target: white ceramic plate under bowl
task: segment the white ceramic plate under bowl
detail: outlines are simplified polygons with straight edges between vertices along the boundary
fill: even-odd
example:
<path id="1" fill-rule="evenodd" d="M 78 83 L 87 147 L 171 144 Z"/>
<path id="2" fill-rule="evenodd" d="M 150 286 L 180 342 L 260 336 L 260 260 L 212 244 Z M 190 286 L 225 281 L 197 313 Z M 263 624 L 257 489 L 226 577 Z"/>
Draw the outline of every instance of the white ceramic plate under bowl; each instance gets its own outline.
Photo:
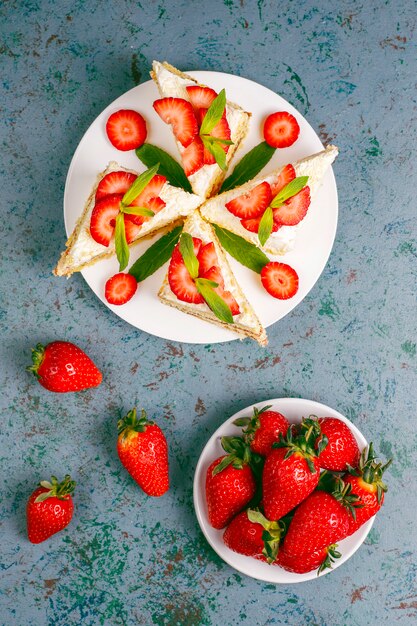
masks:
<path id="1" fill-rule="evenodd" d="M 310 400 L 294 398 L 281 398 L 263 401 L 250 406 L 243 409 L 224 422 L 211 437 L 204 448 L 197 464 L 194 480 L 194 506 L 199 524 L 209 544 L 222 559 L 233 568 L 246 575 L 267 582 L 279 584 L 299 583 L 317 578 L 317 570 L 303 574 L 291 573 L 277 566 L 267 564 L 254 558 L 245 556 L 234 552 L 225 545 L 222 538 L 225 529 L 217 530 L 209 525 L 205 492 L 206 472 L 211 463 L 217 458 L 225 454 L 220 442 L 222 436 L 241 435 L 242 428 L 234 425 L 233 421 L 240 417 L 252 415 L 254 406 L 261 408 L 267 405 L 271 405 L 271 409 L 280 412 L 292 423 L 299 423 L 303 417 L 314 415 L 320 417 L 335 417 L 346 423 L 355 437 L 361 451 L 367 446 L 367 442 L 358 429 L 345 417 L 333 409 L 323 404 Z M 331 572 L 341 565 L 354 554 L 366 538 L 374 522 L 374 516 L 351 536 L 338 542 L 338 549 L 342 555 L 333 565 L 333 569 L 325 569 L 320 576 Z"/>
<path id="2" fill-rule="evenodd" d="M 148 134 L 147 141 L 165 150 L 178 160 L 179 156 L 170 128 L 161 120 L 152 107 L 152 103 L 160 96 L 153 81 L 148 81 L 123 94 L 105 109 L 87 130 L 74 154 L 67 176 L 64 197 L 64 216 L 67 235 L 72 232 L 99 173 L 112 161 L 139 172 L 146 170 L 133 151 L 121 152 L 112 146 L 106 136 L 105 125 L 110 114 L 122 108 L 134 109 L 141 113 L 147 121 Z M 310 291 L 323 271 L 333 245 L 337 226 L 338 202 L 335 179 L 331 167 L 324 178 L 322 186 L 299 230 L 295 249 L 279 259 L 295 268 L 300 278 L 299 292 L 291 299 L 283 301 L 275 300 L 263 289 L 258 275 L 231 259 L 231 266 L 240 284 L 259 316 L 264 326 L 268 327 L 289 313 Z M 82 273 L 89 286 L 105 305 L 121 318 L 135 327 L 162 338 L 176 341 L 207 344 L 238 339 L 237 334 L 181 312 L 160 302 L 157 295 L 167 269 L 167 264 L 142 283 L 132 300 L 121 306 L 110 305 L 104 298 L 104 287 L 108 278 L 119 271 L 117 261 L 114 256 L 85 269 Z M 245 153 L 263 140 L 262 127 L 265 118 L 272 112 L 286 110 L 295 116 L 300 126 L 300 136 L 293 146 L 276 151 L 274 157 L 265 168 L 264 173 L 322 150 L 323 146 L 315 131 L 297 110 L 279 95 L 257 83 L 237 76 L 216 72 L 196 71 L 188 73 L 202 83 L 209 85 L 218 91 L 225 88 L 229 100 L 239 103 L 246 110 L 252 112 L 250 130 L 242 148 L 238 152 L 233 162 L 239 161 Z M 158 237 L 131 247 L 130 266 Z"/>

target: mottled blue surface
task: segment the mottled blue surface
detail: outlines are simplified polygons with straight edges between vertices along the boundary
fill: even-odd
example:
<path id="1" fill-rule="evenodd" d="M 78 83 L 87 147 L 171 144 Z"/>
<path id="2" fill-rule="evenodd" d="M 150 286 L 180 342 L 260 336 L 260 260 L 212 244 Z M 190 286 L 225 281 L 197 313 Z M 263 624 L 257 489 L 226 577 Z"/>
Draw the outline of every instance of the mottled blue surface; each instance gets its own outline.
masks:
<path id="1" fill-rule="evenodd" d="M 349 626 L 417 623 L 415 476 L 417 456 L 415 397 L 416 385 L 416 143 L 417 2 L 410 0 L 316 2 L 264 1 L 158 2 L 8 1 L 0 6 L 1 154 L 1 297 L 0 306 L 2 397 L 1 623 L 8 626 L 45 625 L 214 625 L 233 624 Z M 51 270 L 65 242 L 62 207 L 64 181 L 72 155 L 87 126 L 109 102 L 146 78 L 153 58 L 165 59 L 181 69 L 220 70 L 253 79 L 282 94 L 304 114 L 323 139 L 341 147 L 335 170 L 340 198 L 340 219 L 334 248 L 323 275 L 305 300 L 289 315 L 268 330 L 270 344 L 265 350 L 249 341 L 206 346 L 178 345 L 139 332 L 118 319 L 95 297 L 78 274 L 69 281 L 52 277 Z M 326 403 L 348 416 L 385 456 L 396 456 L 388 477 L 390 492 L 365 544 L 346 564 L 328 576 L 299 586 L 277 587 L 241 576 L 221 561 L 203 539 L 192 509 L 192 478 L 197 459 L 207 438 L 227 416 L 252 402 L 278 396 L 301 396 Z M 169 440 L 173 488 L 157 501 L 144 497 L 120 465 L 115 450 L 116 415 L 136 404 L 147 408 L 163 427 Z M 100 389 L 62 396 L 45 392 L 25 371 L 33 344 L 59 338 L 70 339 L 84 348 L 104 371 L 104 381 Z M 36 547 L 26 540 L 25 503 L 38 479 L 68 472 L 77 480 L 76 511 L 70 528 Z"/>

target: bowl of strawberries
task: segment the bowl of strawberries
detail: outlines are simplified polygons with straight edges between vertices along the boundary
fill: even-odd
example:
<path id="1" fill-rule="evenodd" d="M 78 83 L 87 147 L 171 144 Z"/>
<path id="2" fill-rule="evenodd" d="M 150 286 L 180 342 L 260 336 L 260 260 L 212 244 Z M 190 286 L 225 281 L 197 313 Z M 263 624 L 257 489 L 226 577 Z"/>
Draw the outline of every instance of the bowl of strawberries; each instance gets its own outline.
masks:
<path id="1" fill-rule="evenodd" d="M 285 584 L 307 581 L 334 570 L 352 556 L 364 541 L 384 500 L 386 489 L 382 475 L 392 461 L 383 464 L 377 459 L 373 448 L 351 421 L 330 407 L 310 400 L 294 398 L 282 398 L 264 401 L 243 409 L 224 422 L 208 441 L 197 464 L 194 481 L 194 505 L 199 524 L 208 542 L 221 558 L 233 568 L 251 577 L 268 582 Z"/>

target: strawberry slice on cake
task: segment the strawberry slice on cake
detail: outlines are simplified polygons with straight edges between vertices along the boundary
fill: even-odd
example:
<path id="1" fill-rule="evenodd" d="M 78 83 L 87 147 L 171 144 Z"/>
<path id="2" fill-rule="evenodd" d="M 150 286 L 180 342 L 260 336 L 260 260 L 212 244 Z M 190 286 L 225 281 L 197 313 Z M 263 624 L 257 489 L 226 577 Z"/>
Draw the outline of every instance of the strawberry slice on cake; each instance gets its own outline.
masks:
<path id="1" fill-rule="evenodd" d="M 154 61 L 151 75 L 157 86 L 161 96 L 153 105 L 156 112 L 164 122 L 170 125 L 176 141 L 185 173 L 190 182 L 194 193 L 206 198 L 214 195 L 220 187 L 225 177 L 228 168 L 236 151 L 247 134 L 249 123 L 250 113 L 246 112 L 238 105 L 226 100 L 225 89 L 218 93 L 210 87 L 200 84 L 188 75 L 181 72 L 166 62 L 162 63 Z"/>
<path id="2" fill-rule="evenodd" d="M 157 173 L 157 168 L 146 177 L 146 185 L 138 186 L 139 192 L 135 193 L 135 183 L 147 173 L 139 174 L 113 162 L 98 176 L 81 215 L 54 270 L 54 274 L 60 276 L 68 276 L 102 259 L 116 254 L 120 256 L 116 243 L 123 239 L 123 255 L 129 257 L 128 247 L 143 238 L 148 237 L 192 213 L 201 203 L 201 198 L 169 183 L 165 177 Z"/>
<path id="3" fill-rule="evenodd" d="M 259 176 L 240 186 L 205 201 L 200 208 L 201 214 L 206 220 L 230 231 L 272 254 L 282 255 L 293 248 L 298 226 L 310 211 L 315 211 L 314 198 L 320 186 L 325 173 L 337 156 L 339 150 L 334 146 L 328 146 L 325 150 L 296 162 L 287 164 L 266 175 Z"/>
<path id="4" fill-rule="evenodd" d="M 237 282 L 234 276 L 212 226 L 204 221 L 197 210 L 185 220 L 183 231 L 179 242 L 173 252 L 166 277 L 158 295 L 162 302 L 201 319 L 229 329 L 243 336 L 251 337 L 263 345 L 267 344 L 266 332 L 249 302 Z"/>

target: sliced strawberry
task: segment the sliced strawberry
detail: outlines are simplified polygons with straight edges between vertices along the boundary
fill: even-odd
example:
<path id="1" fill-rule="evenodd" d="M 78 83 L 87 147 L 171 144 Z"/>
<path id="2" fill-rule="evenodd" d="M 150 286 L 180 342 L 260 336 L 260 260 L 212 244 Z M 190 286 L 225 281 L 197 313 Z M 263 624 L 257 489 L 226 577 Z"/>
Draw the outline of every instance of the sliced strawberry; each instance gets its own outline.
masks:
<path id="1" fill-rule="evenodd" d="M 208 109 L 218 94 L 212 89 L 208 87 L 204 87 L 197 85 L 192 85 L 186 87 L 188 97 L 192 105 L 195 110 L 203 108 L 204 109 Z"/>
<path id="2" fill-rule="evenodd" d="M 199 262 L 199 274 L 202 275 L 214 266 L 218 266 L 219 264 L 214 244 L 215 243 L 211 242 L 201 247 L 197 257 Z"/>
<path id="3" fill-rule="evenodd" d="M 284 225 L 292 226 L 298 224 L 305 216 L 310 205 L 310 188 L 307 186 L 294 196 L 288 200 L 281 206 L 273 210 L 274 216 L 274 220 Z"/>
<path id="4" fill-rule="evenodd" d="M 250 219 L 245 219 L 241 220 L 242 226 L 247 230 L 254 233 L 258 233 L 259 229 L 260 221 L 261 223 L 262 216 Z M 277 232 L 282 225 L 278 222 L 274 220 L 272 228 L 272 232 Z"/>
<path id="5" fill-rule="evenodd" d="M 146 202 L 142 202 L 139 197 L 132 202 L 131 206 L 137 206 L 149 208 L 151 210 L 156 214 L 164 208 L 166 204 L 161 198 L 157 197 L 153 197 L 146 200 Z M 129 214 L 125 216 L 134 223 L 140 225 L 147 221 L 153 218 L 149 216 L 142 216 Z"/>
<path id="6" fill-rule="evenodd" d="M 241 219 L 249 219 L 261 216 L 269 205 L 272 199 L 270 186 L 266 181 L 258 185 L 250 191 L 233 199 L 225 205 L 226 207 L 232 214 Z"/>
<path id="7" fill-rule="evenodd" d="M 200 304 L 204 303 L 204 300 L 198 291 L 195 284 L 188 271 L 182 259 L 174 258 L 174 256 L 171 260 L 168 271 L 168 280 L 171 289 L 178 299 L 184 302 L 196 304 Z"/>
<path id="8" fill-rule="evenodd" d="M 95 241 L 106 247 L 109 245 L 115 226 L 115 221 L 120 209 L 120 203 L 123 196 L 122 194 L 115 194 L 106 196 L 95 205 L 93 209 L 90 221 L 90 234 Z"/>
<path id="9" fill-rule="evenodd" d="M 231 138 L 231 133 L 229 125 L 225 116 L 225 114 L 211 132 L 210 135 L 219 139 L 230 140 Z M 216 162 L 214 157 L 208 149 L 204 147 L 204 164 L 215 164 Z M 198 110 L 196 116 L 200 127 L 208 110 L 204 108 Z M 227 154 L 230 146 L 227 144 L 219 144 Z"/>
<path id="10" fill-rule="evenodd" d="M 188 145 L 182 153 L 182 161 L 185 174 L 188 178 L 190 176 L 203 167 L 204 163 L 204 148 L 202 140 L 197 136 L 192 143 Z"/>
<path id="11" fill-rule="evenodd" d="M 152 198 L 158 197 L 163 187 L 167 181 L 166 177 L 162 175 L 156 174 L 146 186 L 144 190 L 139 194 L 135 200 L 135 206 L 148 206 L 147 202 Z"/>
<path id="12" fill-rule="evenodd" d="M 119 150 L 126 151 L 140 147 L 145 141 L 147 134 L 146 122 L 142 116 L 136 111 L 123 109 L 114 113 L 108 118 L 106 126 L 106 132 L 109 139 L 113 146 Z"/>
<path id="13" fill-rule="evenodd" d="M 230 292 L 224 289 L 224 281 L 219 267 L 212 267 L 202 275 L 202 277 L 215 282 L 220 285 L 214 289 L 218 294 L 226 303 L 229 307 L 233 316 L 238 315 L 240 311 L 238 303 Z"/>
<path id="14" fill-rule="evenodd" d="M 290 163 L 283 168 L 278 177 L 277 180 L 271 183 L 271 187 L 272 199 L 288 184 L 296 177 L 295 169 Z"/>
<path id="15" fill-rule="evenodd" d="M 107 174 L 102 178 L 98 185 L 95 196 L 95 201 L 97 202 L 107 195 L 118 194 L 125 194 L 126 192 L 136 179 L 137 175 L 124 171 L 114 171 Z"/>
<path id="16" fill-rule="evenodd" d="M 271 146 L 275 148 L 283 148 L 291 146 L 297 139 L 300 132 L 300 128 L 297 121 L 293 115 L 287 112 L 277 112 L 268 116 L 264 124 L 263 132 L 265 141 Z"/>
<path id="17" fill-rule="evenodd" d="M 197 258 L 198 258 L 199 252 L 202 244 L 202 240 L 199 238 L 193 237 L 194 253 Z M 172 255 L 172 260 L 176 262 L 177 261 L 182 260 L 182 256 L 180 251 L 179 248 L 179 244 L 177 244 L 174 249 Z"/>
<path id="18" fill-rule="evenodd" d="M 126 273 L 118 273 L 112 277 L 106 282 L 105 289 L 105 297 L 108 302 L 115 305 L 120 305 L 124 304 L 133 297 L 137 289 L 137 282 L 133 275 Z"/>
<path id="19" fill-rule="evenodd" d="M 128 244 L 129 244 L 136 240 L 140 234 L 141 230 L 141 225 L 134 222 L 132 218 L 138 217 L 140 219 L 150 219 L 148 218 L 143 218 L 140 216 L 134 216 L 125 214 L 124 216 L 125 232 L 126 240 Z"/>
<path id="20" fill-rule="evenodd" d="M 198 133 L 198 124 L 191 103 L 186 100 L 179 98 L 168 97 L 156 100 L 153 104 L 155 110 L 164 122 L 172 125 L 172 130 L 177 140 L 185 147 L 190 145 Z"/>
<path id="21" fill-rule="evenodd" d="M 299 281 L 298 275 L 296 271 L 288 265 L 280 262 L 270 262 L 264 266 L 261 272 L 261 280 L 264 287 L 269 294 L 278 299 L 286 300 L 292 297 L 297 293 Z"/>

